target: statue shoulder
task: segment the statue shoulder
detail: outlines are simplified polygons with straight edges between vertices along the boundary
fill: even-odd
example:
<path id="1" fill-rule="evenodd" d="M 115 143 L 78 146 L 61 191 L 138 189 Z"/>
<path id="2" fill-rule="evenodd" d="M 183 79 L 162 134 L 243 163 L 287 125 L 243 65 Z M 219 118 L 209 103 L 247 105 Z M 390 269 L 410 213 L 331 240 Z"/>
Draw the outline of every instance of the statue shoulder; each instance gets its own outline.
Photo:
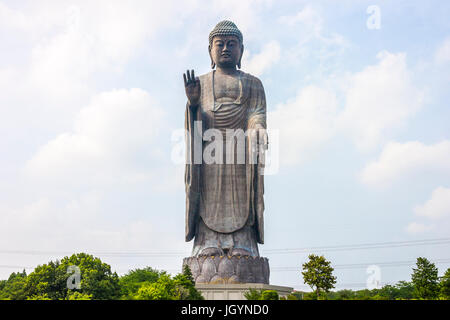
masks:
<path id="1" fill-rule="evenodd" d="M 260 89 L 264 90 L 264 88 L 261 80 L 257 77 L 249 73 L 248 73 L 241 71 L 240 70 L 242 79 L 244 79 L 253 84 L 253 87 L 257 87 Z"/>
<path id="2" fill-rule="evenodd" d="M 213 71 L 210 71 L 210 72 L 203 74 L 199 76 L 200 81 L 205 81 L 206 79 L 210 79 L 212 76 Z"/>
<path id="3" fill-rule="evenodd" d="M 241 73 L 241 77 L 246 79 L 246 80 L 254 82 L 262 85 L 262 81 L 257 77 L 249 73 L 243 72 L 245 71 L 240 71 Z"/>

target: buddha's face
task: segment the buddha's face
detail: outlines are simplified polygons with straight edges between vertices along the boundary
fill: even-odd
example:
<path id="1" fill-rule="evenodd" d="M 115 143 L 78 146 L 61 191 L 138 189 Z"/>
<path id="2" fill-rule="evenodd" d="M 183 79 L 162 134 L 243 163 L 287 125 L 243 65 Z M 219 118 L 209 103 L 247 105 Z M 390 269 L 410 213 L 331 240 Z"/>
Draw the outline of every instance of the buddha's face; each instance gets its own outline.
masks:
<path id="1" fill-rule="evenodd" d="M 242 56 L 243 48 L 239 40 L 236 36 L 215 36 L 212 41 L 211 47 L 209 49 L 211 58 L 218 67 L 225 68 L 234 68 L 239 62 Z"/>

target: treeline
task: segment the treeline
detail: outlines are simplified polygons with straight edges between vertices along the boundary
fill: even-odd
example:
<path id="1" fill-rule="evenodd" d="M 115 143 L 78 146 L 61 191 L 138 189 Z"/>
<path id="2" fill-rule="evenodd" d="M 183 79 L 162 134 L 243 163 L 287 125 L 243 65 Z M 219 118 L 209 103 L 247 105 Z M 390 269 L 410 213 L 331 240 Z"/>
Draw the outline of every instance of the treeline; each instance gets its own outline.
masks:
<path id="1" fill-rule="evenodd" d="M 38 266 L 29 275 L 25 271 L 12 273 L 7 280 L 0 280 L 0 300 L 203 300 L 201 293 L 197 290 L 190 270 L 186 265 L 182 273 L 172 276 L 166 272 L 153 269 L 149 267 L 132 270 L 121 276 L 111 270 L 110 266 L 94 256 L 84 253 L 80 253 Z M 331 263 L 322 256 L 310 255 L 309 261 L 303 264 L 302 273 L 304 282 L 311 287 L 312 292 L 303 292 L 295 291 L 286 297 L 280 297 L 277 292 L 272 290 L 260 291 L 251 289 L 244 296 L 250 300 L 311 300 L 315 299 L 334 300 L 373 300 L 450 299 L 450 267 L 442 277 L 438 277 L 438 270 L 435 264 L 424 258 L 418 258 L 415 266 L 412 270 L 411 281 L 401 281 L 394 285 L 386 285 L 379 289 L 345 290 L 333 291 L 336 281 Z"/>
<path id="2" fill-rule="evenodd" d="M 0 299 L 5 300 L 117 300 L 203 300 L 201 293 L 197 291 L 189 268 L 185 268 L 183 272 L 173 277 L 163 271 L 158 271 L 151 268 L 135 269 L 122 276 L 118 276 L 116 272 L 112 272 L 110 266 L 94 256 L 84 253 L 80 253 L 55 261 L 51 261 L 46 264 L 37 266 L 29 275 L 25 271 L 12 273 L 7 280 L 0 281 Z"/>
<path id="3" fill-rule="evenodd" d="M 421 257 L 417 258 L 416 265 L 412 270 L 411 281 L 400 281 L 394 285 L 386 285 L 379 289 L 349 290 L 332 291 L 336 282 L 336 278 L 333 274 L 334 269 L 331 267 L 331 263 L 322 256 L 310 255 L 309 261 L 303 264 L 303 271 L 302 271 L 304 282 L 312 288 L 313 292 L 295 292 L 288 296 L 287 299 L 312 300 L 318 299 L 333 300 L 388 300 L 437 299 L 450 300 L 450 268 L 446 270 L 445 274 L 441 277 L 438 276 L 438 268 L 432 262 L 425 258 Z"/>

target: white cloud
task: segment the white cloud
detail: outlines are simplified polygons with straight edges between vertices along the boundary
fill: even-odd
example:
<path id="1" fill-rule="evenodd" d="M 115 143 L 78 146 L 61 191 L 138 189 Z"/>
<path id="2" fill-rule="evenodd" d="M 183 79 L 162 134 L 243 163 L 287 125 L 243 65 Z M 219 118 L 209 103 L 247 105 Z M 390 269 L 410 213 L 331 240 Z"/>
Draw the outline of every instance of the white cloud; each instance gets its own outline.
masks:
<path id="1" fill-rule="evenodd" d="M 57 13 L 66 17 L 66 23 L 53 34 L 44 37 L 33 49 L 30 76 L 30 85 L 35 89 L 51 96 L 60 97 L 65 97 L 70 94 L 79 94 L 88 90 L 90 77 L 94 72 L 103 71 L 117 71 L 147 43 L 152 35 L 168 22 L 168 15 L 172 8 L 170 3 L 158 6 L 158 10 L 152 10 L 152 4 L 146 1 L 140 1 L 132 5 L 122 1 L 110 1 L 106 2 L 83 2 L 76 6 L 68 4 Z"/>
<path id="2" fill-rule="evenodd" d="M 414 213 L 419 216 L 426 217 L 430 219 L 437 220 L 446 217 L 450 217 L 450 188 L 438 187 L 432 192 L 431 197 L 427 202 L 422 205 L 419 205 L 414 208 Z"/>
<path id="3" fill-rule="evenodd" d="M 99 195 L 94 192 L 88 194 L 72 195 L 72 199 L 68 202 L 62 203 L 61 198 L 57 201 L 48 197 L 40 198 L 34 201 L 15 208 L 3 209 L 0 219 L 4 220 L 0 225 L 0 241 L 2 244 L 9 243 L 7 247 L 3 246 L 2 249 L 7 250 L 25 249 L 26 248 L 37 249 L 39 245 L 44 250 L 52 247 L 61 249 L 65 246 L 71 246 L 76 247 L 74 239 L 85 231 L 87 226 L 96 227 L 92 222 L 97 220 L 99 216 Z M 64 239 L 72 239 L 69 243 L 65 243 L 62 247 L 58 245 Z M 82 238 L 78 238 L 78 241 L 82 242 Z"/>
<path id="4" fill-rule="evenodd" d="M 431 225 L 427 225 L 415 222 L 413 222 L 407 225 L 409 226 L 406 227 L 406 231 L 411 234 L 421 234 L 433 230 L 433 226 Z"/>
<path id="5" fill-rule="evenodd" d="M 280 55 L 280 51 L 281 51 L 279 43 L 276 41 L 271 41 L 264 45 L 260 53 L 253 55 L 247 50 L 245 50 L 243 58 L 242 65 L 245 66 L 245 71 L 256 76 L 259 76 L 269 69 L 274 63 L 278 62 Z"/>
<path id="6" fill-rule="evenodd" d="M 169 223 L 168 217 L 163 221 L 158 219 L 157 213 L 150 210 L 151 205 L 147 205 L 148 213 L 145 217 L 129 217 L 129 213 L 120 208 L 113 211 L 105 209 L 106 194 L 91 191 L 83 194 L 72 194 L 70 200 L 66 201 L 60 199 L 42 198 L 28 204 L 12 209 L 2 208 L 0 216 L 0 250 L 9 252 L 26 251 L 33 251 L 44 252 L 40 255 L 8 254 L 0 251 L 0 259 L 14 265 L 35 266 L 39 263 L 45 263 L 52 259 L 61 259 L 64 255 L 80 252 L 92 252 L 97 256 L 103 256 L 94 252 L 112 252 L 119 251 L 125 253 L 138 250 L 142 251 L 159 252 L 178 250 L 178 252 L 186 250 L 187 246 L 182 235 L 182 231 L 175 228 L 160 228 L 163 222 Z M 128 267 L 133 263 L 129 258 L 118 259 L 110 256 L 105 256 L 104 261 L 111 264 L 114 269 L 121 265 Z M 144 261 L 145 266 L 150 264 L 154 267 L 164 263 L 164 257 L 159 257 L 155 260 L 147 257 Z M 0 279 L 8 278 L 8 270 L 2 269 L 0 273 Z M 177 261 L 171 260 L 171 267 L 178 266 Z"/>
<path id="7" fill-rule="evenodd" d="M 436 234 L 448 235 L 450 224 L 450 188 L 438 187 L 432 191 L 431 196 L 424 204 L 418 205 L 412 208 L 417 220 L 421 218 L 422 222 L 413 221 L 407 226 L 406 231 L 413 234 L 423 233 L 432 231 Z"/>
<path id="8" fill-rule="evenodd" d="M 40 148 L 28 162 L 24 171 L 27 177 L 46 180 L 55 180 L 70 184 L 83 182 L 128 181 L 147 180 L 151 175 L 145 163 L 155 159 L 154 143 L 159 131 L 163 126 L 164 113 L 148 93 L 141 89 L 121 89 L 102 93 L 95 96 L 89 105 L 81 110 L 76 118 L 73 131 L 63 133 Z"/>
<path id="9" fill-rule="evenodd" d="M 278 20 L 281 25 L 285 25 L 287 28 L 285 32 L 291 33 L 293 38 L 298 40 L 298 44 L 287 50 L 285 56 L 286 63 L 293 65 L 297 65 L 301 62 L 308 64 L 314 63 L 318 59 L 317 73 L 327 68 L 330 64 L 330 58 L 337 56 L 343 52 L 349 45 L 348 41 L 340 34 L 325 28 L 324 20 L 319 9 L 308 4 L 294 15 L 288 16 L 281 16 Z"/>
<path id="10" fill-rule="evenodd" d="M 19 32 L 28 37 L 35 39 L 39 37 L 44 33 L 49 31 L 52 28 L 66 24 L 66 16 L 59 14 L 64 7 L 67 7 L 67 2 L 65 6 L 63 1 L 53 2 L 52 5 L 48 5 L 42 0 L 40 4 L 31 2 L 26 6 L 19 9 L 13 9 L 4 3 L 0 3 L 0 27 L 4 28 L 10 31 Z"/>
<path id="11" fill-rule="evenodd" d="M 293 27 L 299 24 L 303 25 L 308 27 L 308 33 L 314 36 L 319 36 L 322 31 L 323 27 L 323 19 L 319 12 L 310 5 L 308 5 L 299 11 L 295 15 L 287 16 L 282 16 L 279 18 L 279 22 L 288 26 Z"/>
<path id="12" fill-rule="evenodd" d="M 379 64 L 372 66 L 368 66 L 364 70 L 353 75 L 350 82 L 350 86 L 346 91 L 346 101 L 345 108 L 339 116 L 339 125 L 343 130 L 348 131 L 358 147 L 362 150 L 372 149 L 382 142 L 396 129 L 404 125 L 407 119 L 416 113 L 422 106 L 423 94 L 412 84 L 411 75 L 406 65 L 406 54 L 393 54 L 385 51 L 378 54 Z"/>
<path id="13" fill-rule="evenodd" d="M 260 30 L 262 30 L 265 22 L 261 17 L 260 13 L 263 8 L 271 6 L 272 0 L 249 0 L 249 1 L 233 0 L 225 1 L 219 0 L 205 2 L 203 1 L 198 2 L 200 5 L 193 10 L 206 10 L 206 15 L 214 15 L 216 19 L 221 19 L 214 22 L 217 23 L 221 20 L 230 20 L 234 22 L 242 32 L 244 36 L 244 44 L 247 39 L 252 39 L 260 37 Z"/>
<path id="14" fill-rule="evenodd" d="M 392 183 L 403 177 L 426 171 L 441 174 L 450 174 L 450 141 L 446 140 L 432 145 L 426 145 L 420 142 L 414 141 L 403 143 L 391 142 L 386 145 L 381 153 L 379 159 L 368 164 L 362 171 L 360 177 L 363 183 L 370 185 L 384 185 Z"/>
<path id="15" fill-rule="evenodd" d="M 332 136 L 334 132 L 337 103 L 334 93 L 318 87 L 313 86 L 309 86 L 302 89 L 294 99 L 283 104 L 278 105 L 274 111 L 268 113 L 268 125 L 271 130 L 280 130 L 280 162 L 287 164 L 294 164 L 305 159 L 305 155 L 318 147 Z"/>
<path id="16" fill-rule="evenodd" d="M 450 61 L 450 37 L 446 39 L 443 42 L 436 51 L 435 56 L 435 61 L 439 64 L 441 64 L 446 63 Z"/>
<path id="17" fill-rule="evenodd" d="M 183 13 L 183 6 L 171 1 L 158 3 L 155 11 L 155 2 L 140 0 L 131 2 L 99 0 L 101 1 L 79 1 L 75 4 L 69 1 L 47 2 L 49 1 L 33 2 L 18 9 L 12 9 L 1 2 L 0 7 L 0 25 L 14 32 L 14 37 L 21 39 L 31 54 L 17 58 L 13 56 L 9 59 L 11 64 L 21 76 L 22 93 L 45 99 L 58 105 L 63 101 L 75 99 L 83 95 L 92 94 L 94 80 L 97 76 L 114 74 L 121 71 L 127 62 L 139 54 L 143 48 L 147 47 L 153 36 L 165 27 L 177 25 L 180 21 L 172 18 Z M 25 65 L 27 70 L 21 70 Z"/>
<path id="18" fill-rule="evenodd" d="M 422 105 L 421 100 L 422 96 L 411 83 L 409 72 L 406 67 L 404 54 L 393 54 L 385 52 L 378 55 L 380 62 L 375 65 L 366 67 L 363 71 L 341 77 L 336 86 L 336 79 L 330 79 L 332 84 L 326 88 L 314 86 L 302 88 L 296 98 L 283 104 L 278 105 L 275 110 L 268 115 L 269 126 L 274 129 L 280 129 L 282 146 L 282 162 L 293 164 L 303 158 L 306 150 L 311 151 L 321 146 L 334 135 L 342 132 L 347 133 L 359 149 L 364 151 L 377 146 L 392 135 L 392 131 L 406 122 Z M 376 165 L 372 164 L 363 175 L 363 180 L 371 184 L 372 170 L 382 170 L 372 168 Z M 344 97 L 344 104 L 339 108 L 340 96 Z M 378 173 L 373 175 L 373 179 L 383 179 Z"/>
<path id="19" fill-rule="evenodd" d="M 26 27 L 27 21 L 23 13 L 11 9 L 3 3 L 0 2 L 0 26 L 4 27 L 5 28 L 17 28 L 22 29 Z"/>

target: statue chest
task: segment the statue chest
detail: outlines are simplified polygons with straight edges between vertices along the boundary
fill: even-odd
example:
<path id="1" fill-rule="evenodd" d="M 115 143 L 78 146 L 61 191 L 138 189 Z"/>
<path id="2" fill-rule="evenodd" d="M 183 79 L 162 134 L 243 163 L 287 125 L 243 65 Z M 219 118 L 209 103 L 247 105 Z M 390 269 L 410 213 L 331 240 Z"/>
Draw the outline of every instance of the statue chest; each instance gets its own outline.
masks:
<path id="1" fill-rule="evenodd" d="M 241 73 L 232 76 L 220 74 L 213 71 L 207 76 L 202 78 L 202 105 L 200 111 L 204 129 L 215 128 L 223 130 L 230 129 L 241 129 L 246 130 L 247 124 L 247 112 L 248 108 L 242 103 L 242 99 L 245 93 Z"/>
<path id="2" fill-rule="evenodd" d="M 241 88 L 240 89 L 240 84 L 239 77 L 235 76 L 223 75 L 216 74 L 214 84 L 214 92 L 215 98 L 217 102 L 228 102 L 235 101 L 239 97 Z"/>

